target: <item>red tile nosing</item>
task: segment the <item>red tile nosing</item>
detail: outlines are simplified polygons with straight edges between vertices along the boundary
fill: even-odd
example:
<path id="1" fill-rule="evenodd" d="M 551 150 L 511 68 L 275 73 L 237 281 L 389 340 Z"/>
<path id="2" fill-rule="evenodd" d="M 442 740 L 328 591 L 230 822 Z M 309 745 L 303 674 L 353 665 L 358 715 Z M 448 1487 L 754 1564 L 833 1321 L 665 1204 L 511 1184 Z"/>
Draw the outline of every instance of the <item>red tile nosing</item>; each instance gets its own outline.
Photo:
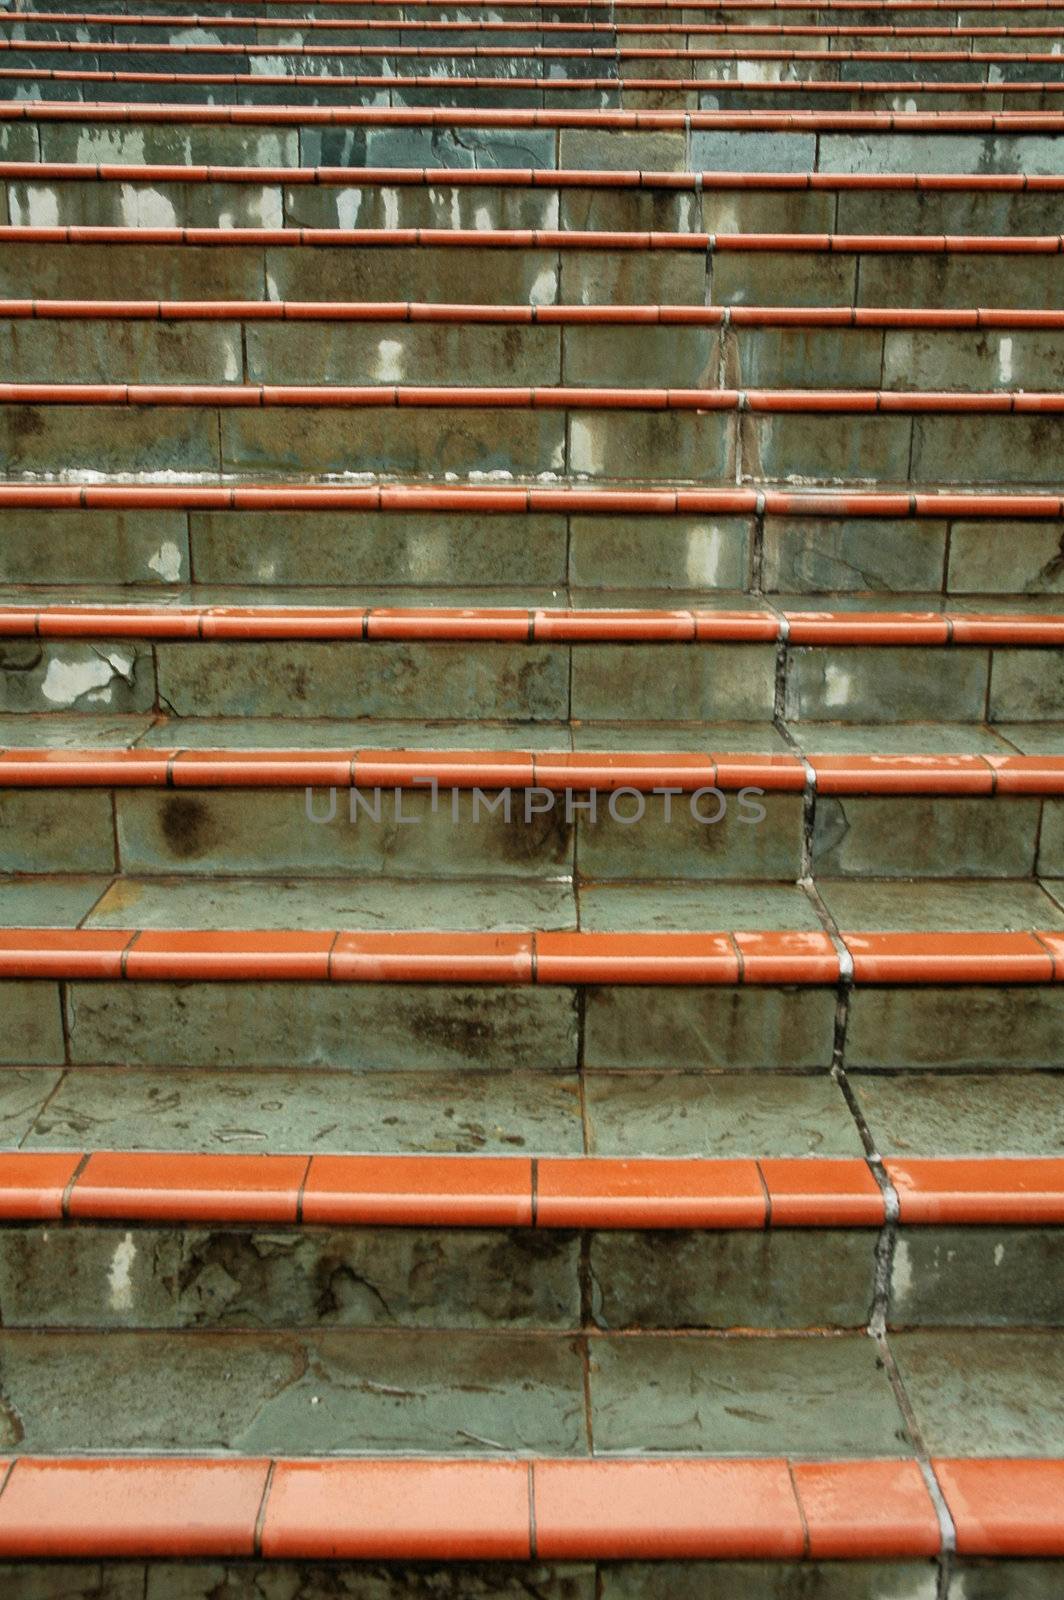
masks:
<path id="1" fill-rule="evenodd" d="M 0 1553 L 5 1559 L 238 1557 L 256 1554 L 267 1560 L 336 1559 L 469 1561 L 547 1559 L 927 1559 L 941 1553 L 942 1539 L 933 1505 L 916 1461 L 673 1458 L 603 1459 L 354 1458 L 276 1459 L 103 1456 L 19 1457 L 0 1484 Z M 957 1550 L 961 1556 L 1050 1559 L 1064 1555 L 1064 1459 L 936 1459 L 931 1463 L 957 1532 Z"/>
<path id="2" fill-rule="evenodd" d="M 886 1157 L 883 1164 L 898 1195 L 901 1224 L 982 1224 L 1039 1226 L 1064 1224 L 1064 1158 L 939 1158 L 931 1159 Z"/>

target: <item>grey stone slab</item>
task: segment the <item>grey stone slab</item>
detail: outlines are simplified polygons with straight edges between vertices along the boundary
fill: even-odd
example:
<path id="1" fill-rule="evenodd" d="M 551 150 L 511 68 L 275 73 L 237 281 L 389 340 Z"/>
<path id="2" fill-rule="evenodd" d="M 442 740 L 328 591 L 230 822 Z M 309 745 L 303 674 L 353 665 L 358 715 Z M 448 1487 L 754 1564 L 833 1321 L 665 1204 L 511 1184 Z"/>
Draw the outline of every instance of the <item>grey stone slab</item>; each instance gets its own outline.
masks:
<path id="1" fill-rule="evenodd" d="M 617 1563 L 602 1566 L 601 1600 L 933 1600 L 937 1593 L 937 1573 L 932 1563 L 859 1562 L 785 1563 L 701 1561 Z M 1000 1596 L 989 1589 L 972 1600 L 1000 1600 Z M 1043 1595 L 1032 1592 L 1030 1600 L 1043 1600 Z"/>
<path id="2" fill-rule="evenodd" d="M 680 987 L 664 992 L 637 985 L 591 988 L 586 995 L 585 1062 L 598 1067 L 672 1068 L 677 1067 L 755 1070 L 774 1069 L 784 1063 L 797 1067 L 830 1066 L 834 1033 L 835 1001 L 832 990 L 815 988 Z"/>
<path id="3" fill-rule="evenodd" d="M 884 1154 L 903 1156 L 979 1156 L 990 1155 L 1057 1156 L 1064 1150 L 1064 1079 L 1049 1071 L 1001 1074 L 990 1071 L 966 1071 L 957 1073 L 867 1072 L 851 1072 L 849 1080 L 877 1148 Z"/>
<path id="4" fill-rule="evenodd" d="M 364 879 L 141 878 L 120 878 L 94 909 L 87 927 L 193 928 L 285 928 L 389 930 L 458 929 L 481 932 L 521 931 L 527 928 L 575 928 L 575 906 L 568 881 L 485 880 L 445 882 L 436 880 Z"/>
<path id="5" fill-rule="evenodd" d="M 1064 1425 L 1064 1344 L 1053 1332 L 1004 1330 L 930 1331 L 897 1332 L 889 1342 L 927 1448 L 932 1454 L 946 1456 L 1058 1456 Z"/>
<path id="6" fill-rule="evenodd" d="M 600 1327 L 616 1329 L 767 1327 L 864 1327 L 872 1306 L 877 1231 L 772 1229 L 765 1233 L 750 1231 L 597 1232 L 590 1240 L 591 1312 Z"/>
<path id="7" fill-rule="evenodd" d="M 281 1229 L 137 1228 L 129 1232 L 87 1223 L 74 1227 L 34 1227 L 0 1232 L 0 1308 L 5 1328 L 156 1328 L 283 1327 L 574 1328 L 580 1323 L 579 1240 L 575 1233 L 560 1231 L 405 1228 Z"/>
<path id="8" fill-rule="evenodd" d="M 702 1453 L 710 1455 L 812 1454 L 883 1457 L 908 1455 L 911 1445 L 874 1342 L 865 1336 L 755 1338 L 751 1337 L 629 1335 L 595 1340 L 591 1350 L 591 1404 L 596 1453 L 607 1455 Z"/>
<path id="9" fill-rule="evenodd" d="M 847 1064 L 855 1067 L 916 1068 L 1058 1068 L 1064 1065 L 1060 1044 L 1064 1022 L 1064 996 L 1056 986 L 981 986 L 900 988 L 856 988 L 851 997 L 846 1045 Z"/>
<path id="10" fill-rule="evenodd" d="M 42 712 L 147 712 L 155 706 L 155 669 L 150 648 L 137 641 L 11 638 L 0 644 L 0 711 L 11 713 Z"/>
<path id="11" fill-rule="evenodd" d="M 45 511 L 0 509 L 0 580 L 6 583 L 77 582 L 103 581 L 163 585 L 187 581 L 189 575 L 188 544 L 185 514 L 177 512 L 69 511 Z"/>
<path id="12" fill-rule="evenodd" d="M 0 1415 L 0 1438 L 21 1452 L 232 1451 L 249 1454 L 424 1453 L 447 1455 L 504 1453 L 570 1455 L 586 1451 L 582 1360 L 574 1341 L 559 1335 L 406 1332 L 229 1333 L 111 1331 L 104 1340 L 92 1333 L 4 1331 L 5 1403 Z"/>
<path id="13" fill-rule="evenodd" d="M 590 1153 L 606 1156 L 730 1157 L 739 1156 L 855 1156 L 863 1153 L 859 1132 L 839 1088 L 826 1073 L 808 1076 L 781 1072 L 752 1074 L 735 1070 L 726 1072 L 588 1072 L 585 1087 Z"/>
<path id="14" fill-rule="evenodd" d="M 891 1264 L 888 1323 L 893 1326 L 1064 1326 L 1064 1230 L 1056 1227 L 963 1227 L 915 1227 L 902 1230 L 896 1242 Z"/>
<path id="15" fill-rule="evenodd" d="M 163 983 L 83 983 L 66 987 L 71 1061 L 154 1066 L 380 1068 L 454 1071 L 470 1067 L 572 1069 L 576 1066 L 576 1001 L 573 992 L 559 987 L 474 987 L 397 985 L 247 983 L 170 985 Z"/>
<path id="16" fill-rule="evenodd" d="M 583 1146 L 579 1096 L 574 1076 L 525 1067 L 520 1072 L 478 1064 L 475 1070 L 458 1070 L 432 1062 L 427 1069 L 343 1074 L 325 1070 L 262 1067 L 157 1071 L 118 1067 L 70 1069 L 55 1094 L 56 1075 L 12 1070 L 0 1074 L 0 1095 L 12 1101 L 5 1142 L 15 1144 L 32 1125 L 26 1147 L 202 1150 L 208 1152 L 519 1154 L 581 1154 Z"/>

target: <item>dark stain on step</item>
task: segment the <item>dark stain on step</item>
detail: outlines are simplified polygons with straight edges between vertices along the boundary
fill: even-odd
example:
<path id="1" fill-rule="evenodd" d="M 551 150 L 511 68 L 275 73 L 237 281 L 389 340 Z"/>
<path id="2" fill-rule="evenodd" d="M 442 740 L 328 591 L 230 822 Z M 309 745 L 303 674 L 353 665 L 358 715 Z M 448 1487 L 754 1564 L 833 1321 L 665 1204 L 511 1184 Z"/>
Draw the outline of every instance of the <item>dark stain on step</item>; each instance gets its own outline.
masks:
<path id="1" fill-rule="evenodd" d="M 219 842 L 220 836 L 216 821 L 203 801 L 188 795 L 168 797 L 164 803 L 161 816 L 161 826 L 170 852 L 178 859 L 187 860 L 204 855 Z"/>

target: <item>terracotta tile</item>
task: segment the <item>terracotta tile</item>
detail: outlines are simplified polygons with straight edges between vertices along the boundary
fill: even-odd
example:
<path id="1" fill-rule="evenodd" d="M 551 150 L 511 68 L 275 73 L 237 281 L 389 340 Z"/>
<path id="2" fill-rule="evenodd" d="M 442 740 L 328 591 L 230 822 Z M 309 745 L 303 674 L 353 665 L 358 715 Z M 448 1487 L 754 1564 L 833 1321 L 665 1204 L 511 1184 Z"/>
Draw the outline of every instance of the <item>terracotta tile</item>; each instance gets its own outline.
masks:
<path id="1" fill-rule="evenodd" d="M 647 793 L 655 787 L 673 787 L 692 791 L 715 784 L 715 766 L 710 756 L 693 752 L 662 753 L 644 752 L 579 752 L 567 754 L 554 752 L 535 756 L 535 784 L 549 788 L 614 790 L 629 787 Z"/>
<path id="2" fill-rule="evenodd" d="M 884 1164 L 899 1197 L 902 1223 L 1040 1225 L 1064 1223 L 1064 1158 L 1029 1158 L 983 1157 L 976 1159 L 939 1158 L 929 1159 L 886 1158 Z"/>
<path id="3" fill-rule="evenodd" d="M 2 928 L 0 932 L 0 978 L 66 978 L 115 979 L 122 975 L 122 953 L 135 935 L 130 930 L 48 929 L 44 928 Z"/>
<path id="4" fill-rule="evenodd" d="M 934 1459 L 932 1465 L 956 1528 L 958 1553 L 965 1556 L 1064 1557 L 1064 1460 L 962 1460 Z"/>
<path id="5" fill-rule="evenodd" d="M 536 1220 L 539 1226 L 602 1228 L 757 1228 L 765 1226 L 767 1208 L 756 1162 L 748 1160 L 576 1158 L 568 1159 L 541 1158 L 538 1164 Z"/>
<path id="6" fill-rule="evenodd" d="M 518 1560 L 530 1558 L 528 1466 L 520 1462 L 399 1460 L 285 1461 L 276 1465 L 262 1532 L 262 1555 L 267 1558 L 307 1560 Z"/>
<path id="7" fill-rule="evenodd" d="M 34 607 L 19 607 L 5 606 L 0 611 L 0 635 L 8 637 L 31 637 L 37 634 L 38 609 Z"/>
<path id="8" fill-rule="evenodd" d="M 994 770 L 997 793 L 1028 793 L 1057 794 L 1064 793 L 1064 756 L 989 755 L 984 758 Z"/>
<path id="9" fill-rule="evenodd" d="M 807 1158 L 763 1158 L 758 1162 L 770 1199 L 770 1226 L 879 1226 L 885 1219 L 885 1198 L 869 1167 L 863 1160 Z"/>
<path id="10" fill-rule="evenodd" d="M 716 771 L 715 781 L 718 787 L 729 790 L 745 787 L 759 787 L 772 791 L 801 791 L 805 786 L 805 773 L 802 763 L 796 756 L 788 754 L 728 754 L 713 754 Z"/>
<path id="11" fill-rule="evenodd" d="M 176 980 L 325 979 L 329 972 L 329 953 L 335 936 L 332 932 L 175 930 L 148 930 L 141 933 L 126 959 L 126 976 L 133 979 L 171 979 Z"/>
<path id="12" fill-rule="evenodd" d="M 840 969 L 839 955 L 827 933 L 792 931 L 738 932 L 733 936 L 742 961 L 741 982 L 751 984 L 833 983 L 838 980 Z"/>
<path id="13" fill-rule="evenodd" d="M 1026 646 L 1037 645 L 1058 646 L 1064 643 L 1064 617 L 1057 615 L 1038 616 L 1029 614 L 994 615 L 977 613 L 965 616 L 951 615 L 953 640 L 957 643 Z"/>
<path id="14" fill-rule="evenodd" d="M 468 932 L 417 932 L 409 933 L 340 933 L 333 952 L 329 975 L 335 980 L 372 982 L 527 983 L 532 981 L 532 936 L 523 934 L 480 934 Z"/>
<path id="15" fill-rule="evenodd" d="M 537 610 L 534 615 L 534 638 L 539 641 L 591 641 L 602 640 L 689 641 L 695 639 L 695 620 L 689 611 L 629 611 L 585 610 L 557 611 Z"/>
<path id="16" fill-rule="evenodd" d="M 535 1462 L 533 1472 L 537 1554 L 544 1559 L 793 1559 L 803 1555 L 803 1529 L 787 1465 L 783 1460 L 682 1460 L 586 1460 Z"/>
<path id="17" fill-rule="evenodd" d="M 327 1155 L 313 1157 L 303 1194 L 302 1216 L 305 1223 L 358 1224 L 418 1224 L 434 1226 L 528 1226 L 532 1220 L 532 1162 L 522 1157 L 347 1156 Z"/>
<path id="18" fill-rule="evenodd" d="M 802 612 L 784 612 L 788 625 L 788 642 L 793 645 L 818 645 L 841 644 L 887 645 L 946 644 L 948 636 L 948 624 L 940 613 L 862 612 Z"/>
<path id="19" fill-rule="evenodd" d="M 732 612 L 711 610 L 695 612 L 696 638 L 700 641 L 722 640 L 735 641 L 774 641 L 779 637 L 780 623 L 778 616 L 768 612 Z"/>
<path id="20" fill-rule="evenodd" d="M 355 757 L 355 783 L 361 787 L 428 787 L 426 780 L 434 776 L 440 786 L 465 788 L 526 787 L 533 783 L 533 759 L 530 752 L 485 750 L 366 750 L 357 751 Z"/>
<path id="21" fill-rule="evenodd" d="M 257 607 L 218 608 L 203 614 L 202 637 L 210 640 L 327 639 L 361 640 L 365 630 L 365 614 L 362 608 L 337 608 Z"/>
<path id="22" fill-rule="evenodd" d="M 810 1558 L 883 1560 L 930 1557 L 940 1552 L 941 1537 L 935 1508 L 916 1461 L 871 1461 L 794 1463 L 794 1479 L 808 1529 Z"/>
<path id="23" fill-rule="evenodd" d="M 1058 982 L 1064 980 L 1064 933 L 1057 931 L 1048 931 L 1038 930 L 1035 935 L 1038 942 L 1046 949 L 1053 964 L 1053 975 Z"/>
<path id="24" fill-rule="evenodd" d="M 480 608 L 458 609 L 436 608 L 375 608 L 369 612 L 367 622 L 367 639 L 429 639 L 527 641 L 530 637 L 531 612 L 522 609 L 506 608 Z"/>
<path id="25" fill-rule="evenodd" d="M 994 786 L 994 777 L 986 761 L 978 755 L 860 755 L 810 754 L 808 758 L 815 771 L 817 792 L 828 794 L 989 794 Z"/>
<path id="26" fill-rule="evenodd" d="M 0 1558 L 62 1558 L 248 1556 L 254 1552 L 254 1531 L 270 1464 L 265 1460 L 31 1459 L 19 1458 L 0 1498 Z"/>
<path id="27" fill-rule="evenodd" d="M 81 1152 L 48 1152 L 8 1151 L 0 1153 L 0 1218 L 8 1220 L 59 1219 L 62 1215 L 64 1193 L 82 1158 Z"/>
<path id="28" fill-rule="evenodd" d="M 172 781 L 175 787 L 255 787 L 350 786 L 354 751 L 250 750 L 229 750 L 184 750 L 177 757 L 172 768 Z"/>
<path id="29" fill-rule="evenodd" d="M 64 607 L 42 612 L 39 619 L 39 636 L 53 638 L 82 638 L 195 639 L 200 635 L 202 613 L 198 610 L 187 610 L 171 607 L 126 606 L 122 607 Z"/>
<path id="30" fill-rule="evenodd" d="M 93 1217 L 123 1220 L 290 1222 L 297 1221 L 299 1192 L 309 1162 L 304 1155 L 219 1154 L 103 1151 L 91 1154 L 70 1195 L 69 1214 L 73 1217 Z"/>
<path id="31" fill-rule="evenodd" d="M 168 767 L 173 752 L 155 749 L 115 750 L 70 750 L 56 749 L 10 749 L 0 756 L 0 787 L 12 786 L 57 787 L 73 786 L 96 787 L 165 785 Z"/>
<path id="32" fill-rule="evenodd" d="M 982 933 L 859 933 L 843 931 L 841 936 L 853 958 L 855 983 L 1001 984 L 1049 981 L 1052 977 L 1052 959 L 1031 934 L 1018 932 Z"/>
<path id="33" fill-rule="evenodd" d="M 545 983 L 701 984 L 738 982 L 739 962 L 730 936 L 722 933 L 540 933 L 536 937 L 536 982 Z"/>

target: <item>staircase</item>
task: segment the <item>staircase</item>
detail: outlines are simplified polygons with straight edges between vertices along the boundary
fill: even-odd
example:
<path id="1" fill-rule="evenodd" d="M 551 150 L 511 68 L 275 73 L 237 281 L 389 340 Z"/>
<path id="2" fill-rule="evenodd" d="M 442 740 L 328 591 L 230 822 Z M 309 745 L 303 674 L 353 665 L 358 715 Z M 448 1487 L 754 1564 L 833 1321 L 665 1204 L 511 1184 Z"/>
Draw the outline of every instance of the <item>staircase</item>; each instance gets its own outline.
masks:
<path id="1" fill-rule="evenodd" d="M 1059 1600 L 1064 1573 L 1064 10 L 1032 0 L 717 0 L 197 0 L 84 10 L 65 0 L 0 12 L 0 1451 L 0 1595 L 29 1600 Z"/>

